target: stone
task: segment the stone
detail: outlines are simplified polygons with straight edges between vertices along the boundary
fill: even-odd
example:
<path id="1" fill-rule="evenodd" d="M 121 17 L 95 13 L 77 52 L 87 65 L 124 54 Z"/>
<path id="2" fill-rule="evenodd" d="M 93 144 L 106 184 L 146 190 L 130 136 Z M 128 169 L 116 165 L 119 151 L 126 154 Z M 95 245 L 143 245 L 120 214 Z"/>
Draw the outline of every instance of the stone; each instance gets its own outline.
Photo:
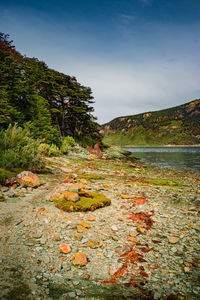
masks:
<path id="1" fill-rule="evenodd" d="M 81 240 L 83 236 L 79 233 L 76 233 L 74 236 L 75 239 L 77 240 Z"/>
<path id="2" fill-rule="evenodd" d="M 16 180 L 21 186 L 21 184 L 25 184 L 27 186 L 32 187 L 36 187 L 40 186 L 40 182 L 38 176 L 33 173 L 30 171 L 24 171 L 20 173 L 16 176 Z"/>
<path id="3" fill-rule="evenodd" d="M 83 278 L 88 280 L 90 278 L 90 274 L 87 273 L 83 275 Z"/>
<path id="4" fill-rule="evenodd" d="M 186 272 L 187 274 L 190 270 L 190 268 L 188 267 L 184 267 L 185 274 Z"/>
<path id="5" fill-rule="evenodd" d="M 170 237 L 169 237 L 168 241 L 170 242 L 168 243 L 174 244 L 179 242 L 179 238 L 177 237 L 172 237 L 174 236 Z"/>
<path id="6" fill-rule="evenodd" d="M 134 199 L 136 197 L 133 195 L 124 195 L 126 194 L 120 196 L 122 197 L 120 198 L 125 199 Z"/>
<path id="7" fill-rule="evenodd" d="M 83 233 L 85 231 L 85 227 L 84 227 L 81 225 L 77 225 L 77 232 L 79 233 Z"/>
<path id="8" fill-rule="evenodd" d="M 137 226 L 137 231 L 141 233 L 142 233 L 146 232 L 146 228 L 144 226 L 140 225 Z"/>
<path id="9" fill-rule="evenodd" d="M 91 227 L 88 223 L 84 222 L 83 221 L 80 225 L 84 227 L 84 228 L 88 228 L 87 229 Z"/>
<path id="10" fill-rule="evenodd" d="M 81 187 L 77 185 L 70 185 L 65 189 L 68 191 L 77 193 L 81 191 Z"/>
<path id="11" fill-rule="evenodd" d="M 196 211 L 198 209 L 195 207 L 191 207 L 190 206 L 189 211 Z"/>
<path id="12" fill-rule="evenodd" d="M 76 202 L 79 200 L 79 196 L 78 193 L 74 192 L 63 192 L 62 194 L 65 200 L 69 201 Z"/>
<path id="13" fill-rule="evenodd" d="M 100 247 L 103 245 L 99 242 L 94 240 L 90 240 L 88 241 L 87 241 L 85 245 L 93 249 L 95 249 Z"/>
<path id="14" fill-rule="evenodd" d="M 111 234 L 111 238 L 115 241 L 118 241 L 119 239 L 117 235 L 113 234 Z"/>
<path id="15" fill-rule="evenodd" d="M 87 265 L 88 262 L 86 256 L 83 252 L 78 252 L 77 254 L 76 252 L 75 258 L 73 262 L 74 265 L 84 266 Z"/>
<path id="16" fill-rule="evenodd" d="M 118 230 L 117 226 L 113 225 L 111 227 L 112 232 L 113 231 L 118 231 Z"/>
<path id="17" fill-rule="evenodd" d="M 93 216 L 89 215 L 87 216 L 86 217 L 87 221 L 95 221 L 95 218 Z"/>
<path id="18" fill-rule="evenodd" d="M 71 252 L 71 248 L 70 245 L 66 244 L 62 244 L 64 245 L 60 246 L 60 252 L 63 253 L 67 254 Z"/>

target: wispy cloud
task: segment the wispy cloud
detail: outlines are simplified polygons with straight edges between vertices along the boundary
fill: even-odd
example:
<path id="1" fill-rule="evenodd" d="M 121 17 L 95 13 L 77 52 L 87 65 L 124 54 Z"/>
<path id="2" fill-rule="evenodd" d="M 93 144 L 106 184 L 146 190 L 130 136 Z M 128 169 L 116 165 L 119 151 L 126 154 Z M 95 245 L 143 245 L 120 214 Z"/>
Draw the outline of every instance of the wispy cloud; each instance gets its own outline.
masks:
<path id="1" fill-rule="evenodd" d="M 121 21 L 125 23 L 129 23 L 137 19 L 137 16 L 136 15 L 122 14 L 120 16 Z"/>

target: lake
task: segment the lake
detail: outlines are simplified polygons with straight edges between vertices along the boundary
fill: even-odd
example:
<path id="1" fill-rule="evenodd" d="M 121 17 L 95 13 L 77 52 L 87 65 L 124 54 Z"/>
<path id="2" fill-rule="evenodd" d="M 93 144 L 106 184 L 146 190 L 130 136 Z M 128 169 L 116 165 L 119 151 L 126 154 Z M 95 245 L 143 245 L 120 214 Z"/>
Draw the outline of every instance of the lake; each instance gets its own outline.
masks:
<path id="1" fill-rule="evenodd" d="M 133 155 L 138 158 L 142 161 L 148 164 L 161 167 L 180 170 L 187 170 L 192 171 L 200 175 L 200 147 L 125 147 L 124 149 L 134 153 Z"/>

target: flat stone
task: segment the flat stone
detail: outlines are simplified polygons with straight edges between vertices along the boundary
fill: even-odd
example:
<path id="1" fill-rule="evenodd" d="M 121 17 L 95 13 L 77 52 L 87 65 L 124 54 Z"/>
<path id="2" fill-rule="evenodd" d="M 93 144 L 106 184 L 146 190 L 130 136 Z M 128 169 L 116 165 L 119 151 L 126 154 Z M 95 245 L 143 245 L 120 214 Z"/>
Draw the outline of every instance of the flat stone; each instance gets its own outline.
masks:
<path id="1" fill-rule="evenodd" d="M 63 253 L 67 254 L 71 252 L 71 248 L 70 245 L 66 244 L 62 244 L 64 245 L 60 246 L 60 252 Z"/>
<path id="2" fill-rule="evenodd" d="M 88 262 L 86 256 L 83 252 L 78 252 L 77 254 L 76 252 L 75 258 L 73 262 L 74 265 L 78 265 L 83 266 L 87 265 Z"/>
<path id="3" fill-rule="evenodd" d="M 172 237 L 174 236 L 170 237 L 169 237 L 168 241 L 169 243 L 174 244 L 179 242 L 179 238 L 177 237 Z"/>
<path id="4" fill-rule="evenodd" d="M 111 230 L 114 231 L 118 231 L 118 230 L 117 226 L 113 225 L 112 227 L 111 225 Z"/>

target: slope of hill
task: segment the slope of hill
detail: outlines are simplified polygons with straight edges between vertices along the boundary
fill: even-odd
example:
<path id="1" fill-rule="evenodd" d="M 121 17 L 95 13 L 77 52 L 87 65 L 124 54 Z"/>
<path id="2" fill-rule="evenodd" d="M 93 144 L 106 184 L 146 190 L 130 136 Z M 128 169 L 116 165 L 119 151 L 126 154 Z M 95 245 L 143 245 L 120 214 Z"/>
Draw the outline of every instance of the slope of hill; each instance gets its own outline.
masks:
<path id="1" fill-rule="evenodd" d="M 200 99 L 198 99 L 188 103 L 175 107 L 158 111 L 143 113 L 136 115 L 119 117 L 101 126 L 100 132 L 104 135 L 103 141 L 108 144 L 125 146 L 128 145 L 139 146 L 170 145 L 168 144 L 177 145 L 189 145 L 200 144 Z"/>

